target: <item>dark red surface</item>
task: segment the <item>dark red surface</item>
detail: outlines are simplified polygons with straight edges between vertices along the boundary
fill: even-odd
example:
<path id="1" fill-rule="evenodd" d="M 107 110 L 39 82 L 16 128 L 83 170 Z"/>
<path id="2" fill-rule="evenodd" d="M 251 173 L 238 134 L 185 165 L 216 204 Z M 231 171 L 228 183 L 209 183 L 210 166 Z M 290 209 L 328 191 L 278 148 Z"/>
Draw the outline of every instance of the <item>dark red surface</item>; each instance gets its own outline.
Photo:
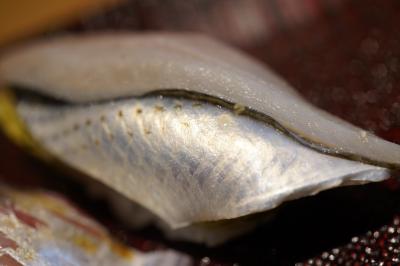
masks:
<path id="1" fill-rule="evenodd" d="M 303 263 L 299 263 L 298 266 L 325 265 L 387 265 L 400 265 L 400 221 L 399 217 L 395 217 L 391 223 L 373 231 L 368 231 L 365 235 L 353 237 L 349 243 L 344 246 L 327 251 L 318 256 Z"/>
<path id="2" fill-rule="evenodd" d="M 7 254 L 4 254 L 0 256 L 0 265 L 7 266 L 24 266 L 21 264 L 12 257 L 11 256 Z"/>
<path id="3" fill-rule="evenodd" d="M 16 250 L 18 246 L 17 243 L 13 240 L 8 238 L 4 233 L 0 231 L 0 249 L 9 248 L 15 250 Z"/>

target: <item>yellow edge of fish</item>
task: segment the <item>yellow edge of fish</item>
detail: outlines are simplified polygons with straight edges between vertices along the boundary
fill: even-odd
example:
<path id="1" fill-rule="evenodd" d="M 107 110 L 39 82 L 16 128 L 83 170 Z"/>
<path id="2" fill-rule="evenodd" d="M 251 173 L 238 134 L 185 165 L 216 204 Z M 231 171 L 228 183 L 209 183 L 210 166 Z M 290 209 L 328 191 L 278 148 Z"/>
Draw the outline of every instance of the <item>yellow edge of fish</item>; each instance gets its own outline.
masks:
<path id="1" fill-rule="evenodd" d="M 51 160 L 52 158 L 49 153 L 45 151 L 31 135 L 27 129 L 24 122 L 18 114 L 16 107 L 16 101 L 14 93 L 10 89 L 6 88 L 0 88 L 0 127 L 6 135 L 18 145 L 26 149 L 33 154 L 43 159 L 47 160 Z"/>
<path id="2" fill-rule="evenodd" d="M 18 145 L 35 155 L 47 161 L 56 161 L 53 156 L 52 156 L 42 148 L 38 142 L 33 138 L 26 127 L 24 122 L 18 114 L 16 107 L 16 101 L 15 96 L 11 89 L 5 88 L 0 88 L 0 128 L 6 135 Z M 132 259 L 134 252 L 124 245 L 117 242 L 112 239 L 108 239 L 108 244 L 114 253 L 125 259 Z M 87 238 L 79 237 L 74 239 L 75 243 L 90 252 L 95 252 L 97 248 L 97 244 L 90 242 Z M 59 205 L 57 210 L 60 210 Z M 57 207 L 52 205 L 51 207 Z"/>

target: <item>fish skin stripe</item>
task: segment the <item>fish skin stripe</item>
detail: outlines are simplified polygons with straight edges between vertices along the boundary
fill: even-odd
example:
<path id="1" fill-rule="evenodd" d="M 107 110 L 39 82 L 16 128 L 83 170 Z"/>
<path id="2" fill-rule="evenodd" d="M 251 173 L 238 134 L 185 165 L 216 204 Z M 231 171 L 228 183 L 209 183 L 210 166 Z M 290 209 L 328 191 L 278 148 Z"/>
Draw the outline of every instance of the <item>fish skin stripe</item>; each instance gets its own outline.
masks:
<path id="1" fill-rule="evenodd" d="M 149 93 L 139 96 L 134 97 L 138 99 L 150 96 L 170 97 L 181 98 L 209 103 L 218 106 L 223 107 L 234 112 L 236 115 L 243 115 L 257 120 L 267 124 L 273 127 L 278 131 L 297 142 L 320 153 L 340 158 L 386 168 L 394 170 L 400 169 L 400 164 L 388 163 L 382 162 L 365 157 L 350 153 L 347 153 L 325 144 L 316 143 L 312 140 L 285 127 L 273 118 L 260 112 L 245 106 L 240 106 L 239 113 L 238 110 L 237 104 L 212 96 L 206 94 L 180 89 L 164 89 L 162 90 L 155 90 Z M 76 103 L 58 99 L 34 91 L 28 88 L 23 88 L 16 86 L 11 86 L 12 90 L 14 93 L 14 111 L 16 116 L 19 116 L 15 109 L 15 102 L 20 98 L 27 98 L 41 101 L 47 104 L 55 105 L 74 106 L 84 106 L 102 103 L 112 101 L 116 101 L 133 97 L 130 97 L 119 97 L 107 100 L 92 101 L 85 103 Z M 49 153 L 40 148 L 42 146 L 36 144 L 48 158 L 49 157 Z M 31 137 L 30 137 L 32 141 L 38 143 Z M 0 113 L 0 123 L 2 118 Z M 22 122 L 22 127 L 25 127 Z"/>

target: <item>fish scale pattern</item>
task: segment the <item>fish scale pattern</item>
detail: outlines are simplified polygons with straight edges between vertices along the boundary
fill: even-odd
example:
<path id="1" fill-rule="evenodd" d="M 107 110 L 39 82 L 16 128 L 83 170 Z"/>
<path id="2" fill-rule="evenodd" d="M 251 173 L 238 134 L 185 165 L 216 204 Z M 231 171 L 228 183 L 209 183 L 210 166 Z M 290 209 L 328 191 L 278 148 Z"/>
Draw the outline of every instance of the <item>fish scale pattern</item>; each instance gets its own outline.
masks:
<path id="1" fill-rule="evenodd" d="M 351 183 L 362 183 L 382 180 L 388 176 L 388 171 L 383 168 L 327 155 L 298 142 L 272 125 L 244 115 L 239 115 L 229 109 L 209 103 L 190 100 L 171 97 L 148 96 L 141 98 L 132 98 L 82 105 L 68 105 L 60 106 L 21 99 L 18 108 L 32 134 L 45 148 L 67 164 L 104 183 L 134 201 L 148 208 L 175 228 L 199 222 L 234 218 L 275 208 L 284 201 L 314 194 L 322 190 Z"/>

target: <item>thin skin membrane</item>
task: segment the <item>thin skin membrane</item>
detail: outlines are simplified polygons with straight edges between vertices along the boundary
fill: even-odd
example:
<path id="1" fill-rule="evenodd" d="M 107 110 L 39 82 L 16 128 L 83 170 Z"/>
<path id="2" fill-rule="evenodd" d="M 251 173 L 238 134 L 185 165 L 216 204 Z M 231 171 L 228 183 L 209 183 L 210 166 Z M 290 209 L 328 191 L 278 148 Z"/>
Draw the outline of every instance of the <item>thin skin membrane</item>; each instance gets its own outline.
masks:
<path id="1" fill-rule="evenodd" d="M 71 166 L 102 182 L 153 212 L 172 227 L 177 228 L 200 222 L 234 218 L 271 209 L 284 201 L 314 194 L 326 189 L 342 185 L 356 184 L 383 180 L 389 176 L 389 169 L 323 154 L 300 143 L 268 124 L 214 104 L 181 98 L 150 95 L 142 98 L 130 98 L 84 105 L 56 105 L 39 101 L 19 100 L 17 109 L 35 139 L 54 155 Z"/>

